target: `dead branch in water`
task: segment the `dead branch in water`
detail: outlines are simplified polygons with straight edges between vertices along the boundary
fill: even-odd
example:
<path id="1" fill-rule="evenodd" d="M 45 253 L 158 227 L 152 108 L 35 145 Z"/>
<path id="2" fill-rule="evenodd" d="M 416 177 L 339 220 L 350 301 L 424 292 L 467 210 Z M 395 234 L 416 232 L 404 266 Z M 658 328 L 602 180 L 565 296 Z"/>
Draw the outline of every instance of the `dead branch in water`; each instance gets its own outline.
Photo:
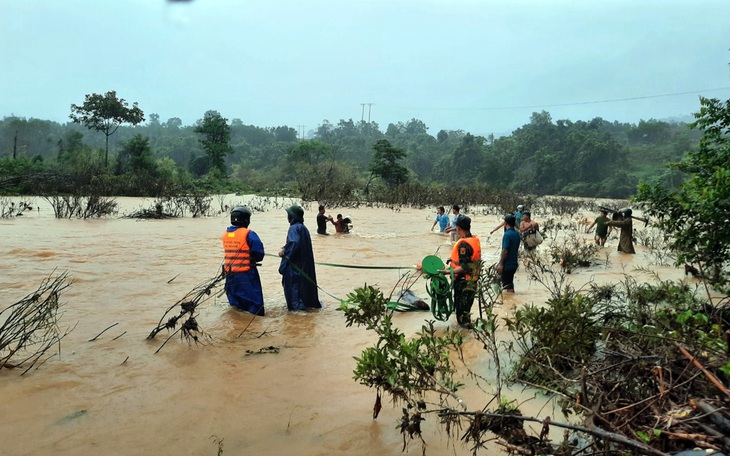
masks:
<path id="1" fill-rule="evenodd" d="M 115 326 L 118 325 L 118 322 L 109 326 L 102 331 L 98 335 L 91 339 L 89 339 L 89 342 L 95 341 L 97 339 L 105 332 Z"/>
<path id="2" fill-rule="evenodd" d="M 73 328 L 61 332 L 58 326 L 59 312 L 59 294 L 71 285 L 66 272 L 53 278 L 49 276 L 43 281 L 36 291 L 0 312 L 0 369 L 7 368 L 26 367 L 21 376 L 32 369 L 52 347 L 58 346 L 60 352 L 60 342 Z"/>
<path id="3" fill-rule="evenodd" d="M 198 312 L 198 306 L 215 295 L 212 291 L 216 288 L 221 281 L 225 280 L 226 275 L 222 270 L 219 275 L 209 280 L 198 285 L 185 295 L 184 297 L 168 308 L 161 318 L 157 327 L 152 330 L 147 339 L 153 339 L 160 332 L 165 329 L 170 330 L 174 330 L 158 349 L 155 353 L 159 352 L 170 339 L 179 332 L 184 339 L 189 343 L 193 342 L 197 344 L 202 343 L 200 339 L 211 338 L 199 326 L 196 319 Z M 180 309 L 177 315 L 169 316 L 179 305 Z M 183 320 L 178 329 L 178 324 L 182 318 Z"/>

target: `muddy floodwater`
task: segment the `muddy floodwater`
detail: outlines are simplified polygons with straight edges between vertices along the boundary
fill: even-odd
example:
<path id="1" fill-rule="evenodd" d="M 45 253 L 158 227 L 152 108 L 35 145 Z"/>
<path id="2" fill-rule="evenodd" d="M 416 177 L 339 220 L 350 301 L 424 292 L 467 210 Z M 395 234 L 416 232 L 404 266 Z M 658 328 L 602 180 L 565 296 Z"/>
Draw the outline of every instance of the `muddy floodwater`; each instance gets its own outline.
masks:
<path id="1" fill-rule="evenodd" d="M 24 376 L 18 369 L 0 371 L 0 455 L 139 455 L 144 454 L 217 455 L 221 444 L 224 455 L 401 455 L 402 438 L 396 426 L 402 410 L 386 401 L 377 421 L 371 417 L 376 393 L 353 380 L 354 358 L 376 339 L 362 328 L 347 328 L 337 302 L 355 288 L 370 283 L 389 293 L 406 270 L 352 269 L 318 265 L 317 272 L 324 309 L 309 313 L 287 313 L 276 257 L 266 256 L 260 269 L 264 292 L 266 317 L 256 317 L 230 309 L 224 295 L 211 298 L 201 306 L 198 323 L 212 338 L 203 346 L 190 345 L 176 336 L 155 355 L 168 333 L 163 331 L 152 341 L 145 340 L 167 309 L 196 286 L 218 275 L 222 259 L 221 235 L 228 224 L 228 214 L 213 217 L 160 220 L 139 220 L 115 217 L 96 220 L 57 220 L 48 204 L 38 197 L 33 203 L 40 208 L 17 218 L 0 219 L 0 309 L 35 291 L 45 277 L 66 271 L 73 282 L 61 295 L 60 329 L 75 327 L 61 343 L 60 353 Z M 311 231 L 316 262 L 366 266 L 411 266 L 434 252 L 446 260 L 452 247 L 447 237 L 430 231 L 435 215 L 434 209 L 333 208 L 327 214 L 351 216 L 355 228 L 350 235 L 316 236 L 315 204 L 305 211 L 305 223 Z M 601 254 L 604 264 L 574 271 L 570 278 L 578 285 L 593 281 L 602 283 L 622 281 L 626 272 L 640 281 L 654 279 L 635 270 L 636 266 L 654 269 L 666 280 L 683 277 L 674 267 L 654 265 L 650 253 L 639 245 L 635 256 L 616 253 L 617 237 L 613 236 Z M 285 241 L 288 224 L 283 208 L 253 213 L 251 228 L 259 234 L 268 253 L 276 254 Z M 496 307 L 497 314 L 506 315 L 526 303 L 544 303 L 548 294 L 540 284 L 529 281 L 523 268 L 516 275 L 516 291 Z M 469 449 L 434 425 L 435 417 L 428 417 L 423 429 L 429 455 L 470 454 Z M 488 235 L 500 221 L 496 215 L 471 214 L 472 232 L 481 238 L 484 261 L 495 262 L 502 234 Z M 525 415 L 563 417 L 543 398 L 535 398 L 535 391 L 517 388 L 504 394 L 519 402 Z M 488 356 L 476 341 L 466 336 L 465 363 L 488 380 L 492 374 Z M 477 388 L 462 368 L 466 388 L 461 392 L 470 410 L 482 409 L 492 391 L 488 383 Z M 408 335 L 417 332 L 431 313 L 411 312 L 395 314 L 395 321 Z M 118 198 L 120 215 L 151 206 L 153 200 Z M 448 322 L 436 322 L 436 328 L 457 327 L 454 315 Z M 427 299 L 423 279 L 412 290 Z M 227 196 L 225 204 L 244 202 L 244 197 Z M 421 446 L 414 442 L 407 454 L 421 454 Z M 549 215 L 533 212 L 533 219 L 541 222 Z"/>

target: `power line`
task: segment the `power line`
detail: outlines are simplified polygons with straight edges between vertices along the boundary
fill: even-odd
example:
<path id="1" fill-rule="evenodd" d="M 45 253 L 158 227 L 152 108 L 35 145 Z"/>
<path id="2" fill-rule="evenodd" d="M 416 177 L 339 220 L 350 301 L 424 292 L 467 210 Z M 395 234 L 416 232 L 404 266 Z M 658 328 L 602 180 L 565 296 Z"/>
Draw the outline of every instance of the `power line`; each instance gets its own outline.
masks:
<path id="1" fill-rule="evenodd" d="M 615 99 L 611 99 L 591 101 L 545 105 L 533 106 L 509 107 L 496 107 L 490 109 L 522 109 L 544 107 L 556 107 L 571 106 L 606 103 L 647 99 L 666 97 L 686 95 L 689 94 L 696 94 L 700 92 L 707 92 L 725 90 L 730 89 L 730 87 L 721 87 L 723 88 L 718 88 L 695 91 L 679 92 L 675 93 L 652 95 Z"/>
<path id="2" fill-rule="evenodd" d="M 672 93 L 622 98 L 567 103 L 549 104 L 534 105 L 514 106 L 501 106 L 465 108 L 423 108 L 426 109 L 453 110 L 501 110 L 534 109 L 585 105 L 638 100 L 676 96 L 726 90 L 730 90 L 730 87 L 721 87 L 719 88 Z"/>

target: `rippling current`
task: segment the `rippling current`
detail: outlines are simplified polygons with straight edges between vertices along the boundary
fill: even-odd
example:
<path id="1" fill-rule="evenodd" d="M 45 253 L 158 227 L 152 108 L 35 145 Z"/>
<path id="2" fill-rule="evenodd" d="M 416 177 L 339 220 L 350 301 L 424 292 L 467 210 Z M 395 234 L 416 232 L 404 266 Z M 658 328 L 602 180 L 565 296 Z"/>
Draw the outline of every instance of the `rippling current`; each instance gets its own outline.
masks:
<path id="1" fill-rule="evenodd" d="M 221 235 L 228 224 L 228 216 L 164 220 L 107 219 L 95 220 L 56 220 L 49 205 L 37 198 L 39 208 L 21 217 L 0 220 L 0 309 L 34 292 L 44 278 L 66 271 L 74 283 L 61 294 L 61 329 L 75 327 L 62 342 L 60 353 L 22 377 L 19 370 L 0 370 L 0 455 L 125 455 L 158 454 L 216 455 L 221 444 L 224 455 L 401 455 L 402 438 L 396 425 L 402 411 L 386 402 L 377 420 L 371 419 L 375 392 L 353 381 L 354 357 L 376 339 L 362 328 L 347 328 L 337 300 L 363 284 L 377 285 L 388 295 L 406 270 L 347 269 L 321 265 L 316 268 L 324 309 L 310 313 L 287 313 L 276 258 L 266 256 L 260 269 L 264 290 L 266 317 L 256 317 L 230 309 L 224 296 L 215 296 L 202 305 L 198 324 L 212 338 L 202 347 L 174 337 L 155 355 L 168 334 L 163 330 L 152 342 L 145 339 L 167 309 L 194 287 L 217 276 L 222 259 Z M 446 259 L 452 247 L 447 237 L 430 231 L 435 210 L 367 208 L 327 210 L 330 215 L 341 213 L 354 219 L 352 234 L 315 235 L 316 205 L 305 212 L 317 262 L 367 266 L 412 266 L 431 253 Z M 652 265 L 651 256 L 639 245 L 635 256 L 619 254 L 614 236 L 603 251 L 608 263 L 575 271 L 570 278 L 576 283 L 622 281 L 624 272 L 631 272 L 639 280 L 652 280 L 632 271 L 639 266 L 658 270 L 664 278 L 680 278 L 678 269 Z M 466 364 L 485 379 L 479 389 L 461 368 L 465 389 L 461 392 L 470 410 L 481 409 L 491 396 L 492 365 L 479 343 L 467 336 L 464 352 Z M 276 254 L 285 241 L 288 224 L 283 208 L 253 213 L 251 228 L 259 234 L 268 253 Z M 548 292 L 519 269 L 516 278 L 516 291 L 496 307 L 497 314 L 506 315 L 525 303 L 544 303 Z M 472 454 L 459 440 L 450 440 L 429 415 L 423 427 L 428 454 Z M 501 236 L 488 234 L 500 221 L 493 215 L 472 214 L 472 232 L 481 238 L 484 261 L 496 262 Z M 562 418 L 545 399 L 534 399 L 534 391 L 517 389 L 504 394 L 520 403 L 523 414 Z M 408 334 L 418 331 L 430 313 L 396 313 L 394 322 Z M 118 198 L 121 215 L 152 205 L 150 199 Z M 454 316 L 447 322 L 436 322 L 436 328 L 457 327 Z M 427 299 L 423 279 L 412 290 Z M 243 202 L 241 197 L 227 196 L 227 205 Z M 421 454 L 420 445 L 414 441 L 408 453 Z M 533 212 L 533 219 L 541 222 L 546 215 Z"/>

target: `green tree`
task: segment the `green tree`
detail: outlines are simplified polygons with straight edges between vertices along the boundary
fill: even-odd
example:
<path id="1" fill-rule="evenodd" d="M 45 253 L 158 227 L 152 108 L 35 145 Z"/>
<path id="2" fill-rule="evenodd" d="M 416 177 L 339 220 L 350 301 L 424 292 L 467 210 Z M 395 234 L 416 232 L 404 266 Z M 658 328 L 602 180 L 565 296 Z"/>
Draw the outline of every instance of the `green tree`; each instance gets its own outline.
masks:
<path id="1" fill-rule="evenodd" d="M 128 104 L 123 98 L 118 98 L 115 91 L 110 91 L 103 95 L 97 94 L 87 94 L 84 103 L 80 106 L 72 104 L 70 119 L 75 123 L 81 124 L 91 129 L 104 133 L 106 140 L 105 167 L 108 167 L 109 137 L 115 133 L 121 124 L 126 123 L 136 125 L 144 121 L 144 113 L 138 106 L 137 102 L 134 102 L 132 108 L 128 108 Z"/>
<path id="2" fill-rule="evenodd" d="M 404 183 L 408 180 L 408 169 L 399 162 L 408 155 L 404 150 L 393 147 L 388 140 L 378 140 L 372 147 L 374 152 L 372 161 L 369 168 L 372 175 L 382 178 L 389 186 L 398 185 Z"/>
<path id="3" fill-rule="evenodd" d="M 722 276 L 730 254 L 730 211 L 730 99 L 723 102 L 717 99 L 700 98 L 701 110 L 694 115 L 697 120 L 692 127 L 702 129 L 703 135 L 697 150 L 688 152 L 683 160 L 667 165 L 689 175 L 688 179 L 675 190 L 669 190 L 660 184 L 641 183 L 636 199 L 647 206 L 646 214 L 656 218 L 656 224 L 670 236 L 672 249 L 678 254 L 677 263 L 681 264 L 687 262 L 697 264 L 716 282 L 726 281 L 727 277 Z"/>
<path id="4" fill-rule="evenodd" d="M 454 150 L 452 171 L 453 173 L 453 180 L 458 183 L 463 184 L 467 183 L 476 178 L 477 174 L 483 163 L 482 153 L 484 142 L 484 137 L 476 137 L 467 133 L 462 140 L 461 144 Z"/>
<path id="5" fill-rule="evenodd" d="M 194 129 L 195 132 L 204 136 L 203 138 L 199 140 L 208 157 L 210 167 L 217 171 L 222 176 L 226 176 L 226 164 L 225 160 L 227 155 L 233 152 L 230 142 L 231 138 L 231 127 L 227 124 L 227 119 L 223 117 L 216 111 L 211 110 L 206 112 L 202 121 Z"/>
<path id="6" fill-rule="evenodd" d="M 300 141 L 290 152 L 288 158 L 288 176 L 293 180 L 297 190 L 303 200 L 322 200 L 327 194 L 331 184 L 331 173 L 333 164 L 331 147 L 323 142 L 315 141 Z"/>
<path id="7" fill-rule="evenodd" d="M 157 168 L 149 142 L 149 138 L 144 137 L 140 134 L 136 134 L 132 139 L 124 143 L 117 159 L 117 174 L 123 174 L 129 172 L 139 175 L 144 175 L 152 177 L 156 175 Z"/>

